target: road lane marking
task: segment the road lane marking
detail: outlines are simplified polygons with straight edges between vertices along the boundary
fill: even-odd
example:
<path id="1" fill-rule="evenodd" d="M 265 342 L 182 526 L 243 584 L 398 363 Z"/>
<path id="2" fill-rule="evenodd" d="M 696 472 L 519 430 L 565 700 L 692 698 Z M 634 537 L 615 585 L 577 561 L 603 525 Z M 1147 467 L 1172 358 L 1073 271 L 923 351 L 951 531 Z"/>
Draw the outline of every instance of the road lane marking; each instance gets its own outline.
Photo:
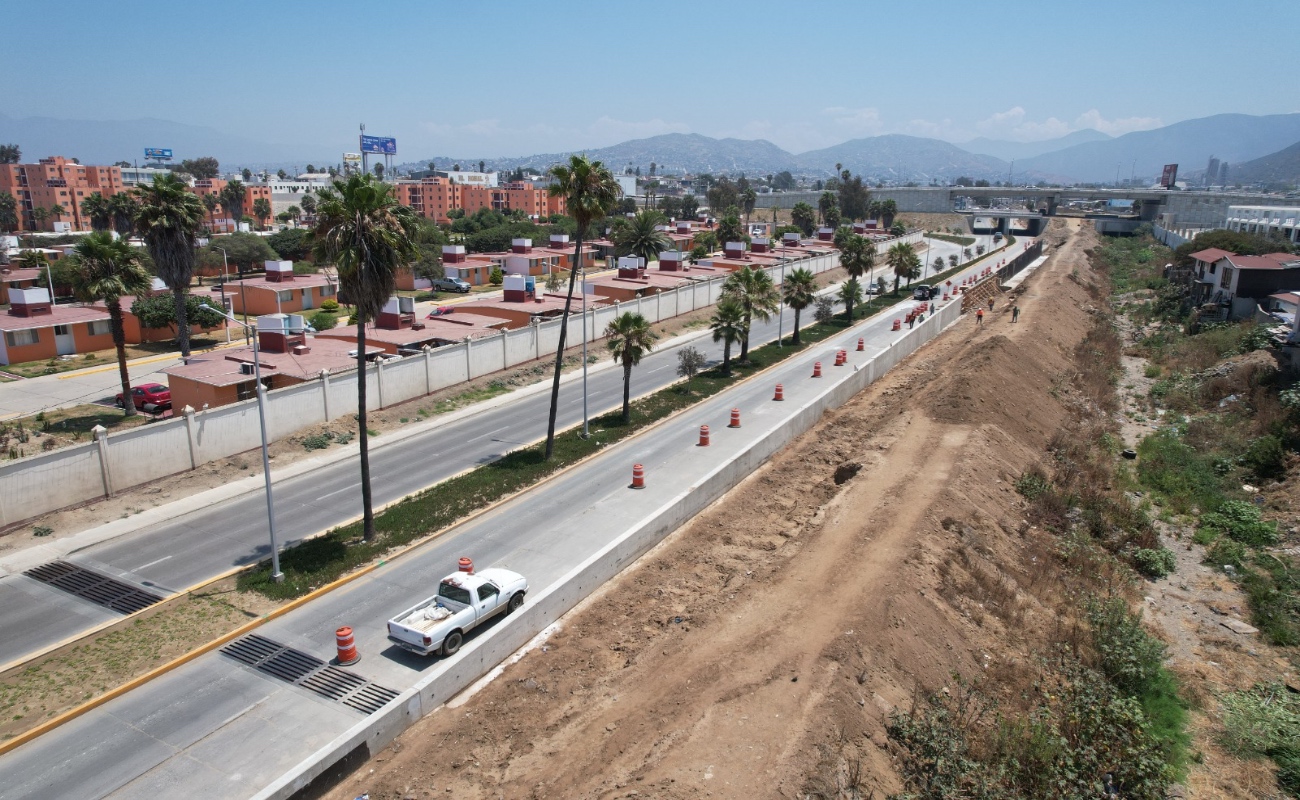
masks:
<path id="1" fill-rule="evenodd" d="M 160 563 L 169 559 L 173 557 L 172 555 L 168 555 L 138 567 L 133 571 L 137 570 L 141 570 Z"/>
<path id="2" fill-rule="evenodd" d="M 324 499 L 341 493 L 346 492 L 361 486 L 360 482 L 352 484 L 341 489 L 317 497 L 316 500 L 324 500 Z"/>
<path id="3" fill-rule="evenodd" d="M 511 426 L 504 426 L 476 437 L 471 438 L 466 440 L 467 443 L 476 441 L 496 434 L 507 429 Z"/>

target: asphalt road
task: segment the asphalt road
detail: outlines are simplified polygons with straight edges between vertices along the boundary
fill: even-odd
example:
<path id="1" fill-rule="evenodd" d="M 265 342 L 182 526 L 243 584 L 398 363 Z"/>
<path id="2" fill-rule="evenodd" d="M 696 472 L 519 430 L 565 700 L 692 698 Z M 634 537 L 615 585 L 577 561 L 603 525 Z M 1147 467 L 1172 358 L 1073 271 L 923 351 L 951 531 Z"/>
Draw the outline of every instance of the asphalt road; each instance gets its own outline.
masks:
<path id="1" fill-rule="evenodd" d="M 676 420 L 639 437 L 613 445 L 588 462 L 451 531 L 426 546 L 258 629 L 258 634 L 326 660 L 334 654 L 333 630 L 341 624 L 353 625 L 363 660 L 349 670 L 389 689 L 402 691 L 433 670 L 456 668 L 456 659 L 418 658 L 386 643 L 384 620 L 434 591 L 437 579 L 453 569 L 456 557 L 471 554 L 480 566 L 501 565 L 525 574 L 536 594 L 665 503 L 692 488 L 751 441 L 784 421 L 850 371 L 829 366 L 836 348 L 849 349 L 850 365 L 868 360 L 900 335 L 889 333 L 892 314 L 882 314 L 775 367 L 763 380 L 744 383 L 705 401 Z M 364 718 L 363 714 L 214 652 L 94 710 L 0 758 L 0 797 L 156 798 L 161 797 L 241 798 L 251 795 Z M 134 574 L 175 585 L 202 572 L 187 565 L 192 560 L 218 567 L 257 557 L 261 545 L 250 531 L 261 512 L 257 495 L 246 510 L 214 509 L 184 524 L 96 549 L 94 556 L 130 568 Z M 466 426 L 389 447 L 376 483 L 389 496 L 404 479 L 416 485 L 453 467 L 452 458 L 482 458 L 539 432 L 537 405 L 508 406 L 492 419 L 466 420 Z M 348 516 L 356 510 L 351 466 L 284 487 L 296 510 L 285 514 L 285 524 L 319 528 L 317 505 Z M 636 374 L 642 392 L 672 380 L 672 350 L 645 361 Z M 627 489 L 633 460 L 646 466 L 648 488 L 640 493 Z M 578 420 L 579 398 L 572 389 L 561 406 L 568 421 Z M 620 373 L 613 369 L 599 390 L 610 406 Z M 709 448 L 695 447 L 701 423 L 717 431 Z M 744 428 L 726 428 L 730 407 L 743 408 Z M 784 383 L 787 403 L 770 402 L 774 383 Z M 823 361 L 826 379 L 810 378 L 812 360 Z M 756 333 L 761 341 L 775 333 L 775 320 Z M 219 534 L 225 543 L 208 549 L 205 541 Z M 145 564 L 167 550 L 177 554 L 154 564 Z M 868 340 L 865 354 L 854 350 L 859 336 Z M 446 440 L 465 440 L 457 449 Z M 191 534 L 183 528 L 206 525 Z M 316 521 L 297 520 L 300 512 Z"/>
<path id="2" fill-rule="evenodd" d="M 258 491 L 175 518 L 170 522 L 78 551 L 66 560 L 160 593 L 172 593 L 269 556 L 269 540 L 264 493 Z M 374 499 L 376 505 L 396 500 L 544 436 L 550 392 L 522 395 L 496 408 L 484 410 L 428 432 L 385 442 L 382 438 L 372 441 L 371 462 Z M 21 574 L 0 577 L 0 641 L 5 641 L 5 661 L 14 660 L 64 640 L 113 616 L 112 612 Z M 274 490 L 278 537 L 282 545 L 290 545 L 360 514 L 360 482 L 351 458 L 276 483 Z M 651 352 L 633 372 L 633 396 L 648 394 L 675 381 L 678 345 Z M 622 370 L 610 369 L 591 373 L 588 396 L 592 417 L 621 405 Z M 557 429 L 576 424 L 582 420 L 581 383 L 574 380 L 561 386 Z M 757 324 L 750 340 L 756 344 L 774 340 L 780 326 L 788 336 L 794 315 L 784 308 L 782 318 Z M 707 337 L 692 341 L 713 362 L 722 360 L 721 346 Z M 959 251 L 958 246 L 936 241 L 929 257 Z M 886 276 L 889 268 L 882 266 L 873 271 L 873 277 Z M 805 312 L 802 321 L 810 324 L 812 314 Z M 593 350 L 603 359 L 603 347 Z"/>

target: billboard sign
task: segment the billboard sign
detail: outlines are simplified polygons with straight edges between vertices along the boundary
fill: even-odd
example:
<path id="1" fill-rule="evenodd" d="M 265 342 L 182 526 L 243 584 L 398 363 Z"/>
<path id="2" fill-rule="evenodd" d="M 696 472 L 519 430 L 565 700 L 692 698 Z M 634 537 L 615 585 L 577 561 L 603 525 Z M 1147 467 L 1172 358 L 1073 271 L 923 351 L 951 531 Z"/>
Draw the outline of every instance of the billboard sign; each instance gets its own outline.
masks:
<path id="1" fill-rule="evenodd" d="M 173 150 L 169 148 L 145 148 L 144 153 L 146 159 L 171 160 L 173 157 Z"/>
<path id="2" fill-rule="evenodd" d="M 362 161 L 362 157 L 360 153 L 342 153 L 342 159 L 344 163 L 359 163 Z"/>
<path id="3" fill-rule="evenodd" d="M 1163 168 L 1160 184 L 1166 189 L 1172 189 L 1176 182 L 1178 164 L 1166 164 Z"/>
<path id="4" fill-rule="evenodd" d="M 390 155 L 396 155 L 396 142 L 395 138 L 383 137 L 378 137 L 361 135 L 360 140 L 360 148 L 363 153 Z"/>

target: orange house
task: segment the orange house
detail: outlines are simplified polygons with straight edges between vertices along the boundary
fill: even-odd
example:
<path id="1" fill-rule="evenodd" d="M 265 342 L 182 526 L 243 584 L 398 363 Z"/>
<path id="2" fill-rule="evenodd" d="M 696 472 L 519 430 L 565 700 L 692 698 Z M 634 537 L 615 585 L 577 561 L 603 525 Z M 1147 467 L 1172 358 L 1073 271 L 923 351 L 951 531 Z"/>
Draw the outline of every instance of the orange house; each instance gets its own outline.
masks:
<path id="1" fill-rule="evenodd" d="M 490 282 L 491 271 L 498 266 L 494 262 L 480 255 L 469 256 L 463 245 L 444 245 L 441 250 L 445 276 L 459 278 L 474 286 L 484 285 Z"/>
<path id="2" fill-rule="evenodd" d="M 382 347 L 386 354 L 408 354 L 426 347 L 437 347 L 496 334 L 508 324 L 502 319 L 469 313 L 455 313 L 459 307 L 447 306 L 442 314 L 436 312 L 425 319 L 416 318 L 413 299 L 393 297 L 387 302 L 375 322 L 367 325 L 367 343 Z M 319 332 L 317 339 L 334 339 L 356 343 L 357 326 L 350 325 Z"/>
<path id="3" fill-rule="evenodd" d="M 333 278 L 324 274 L 294 275 L 291 261 L 266 261 L 266 276 L 232 281 L 225 284 L 225 291 L 234 312 L 259 316 L 267 314 L 294 313 L 316 309 L 327 299 L 337 299 L 337 285 Z M 213 288 L 214 294 L 220 288 Z"/>
<path id="4" fill-rule="evenodd" d="M 502 297 L 463 303 L 456 306 L 457 313 L 464 312 L 507 320 L 506 328 L 511 330 L 528 326 L 534 319 L 543 320 L 561 316 L 565 305 L 564 295 L 539 293 L 528 288 L 529 278 L 522 275 L 507 275 L 504 280 Z M 570 307 L 570 314 L 581 314 L 587 308 L 595 308 L 611 304 L 607 299 L 590 296 L 574 295 Z"/>
<path id="5" fill-rule="evenodd" d="M 0 345 L 0 364 L 16 364 L 114 348 L 108 312 L 90 307 L 51 305 L 49 291 L 44 288 L 10 289 L 10 308 L 7 314 L 0 315 L 0 332 L 4 333 Z"/>
<path id="6" fill-rule="evenodd" d="M 674 268 L 664 269 L 662 260 L 660 270 L 649 270 L 640 265 L 640 259 L 635 257 L 625 257 L 619 259 L 618 271 L 616 275 L 607 275 L 586 279 L 589 290 L 594 294 L 614 302 L 623 302 L 673 289 L 691 282 L 691 278 L 683 271 Z"/>
<path id="7" fill-rule="evenodd" d="M 43 276 L 42 271 L 35 269 L 24 269 L 8 267 L 2 267 L 0 271 L 0 305 L 9 305 L 9 289 L 24 289 L 34 287 Z"/>

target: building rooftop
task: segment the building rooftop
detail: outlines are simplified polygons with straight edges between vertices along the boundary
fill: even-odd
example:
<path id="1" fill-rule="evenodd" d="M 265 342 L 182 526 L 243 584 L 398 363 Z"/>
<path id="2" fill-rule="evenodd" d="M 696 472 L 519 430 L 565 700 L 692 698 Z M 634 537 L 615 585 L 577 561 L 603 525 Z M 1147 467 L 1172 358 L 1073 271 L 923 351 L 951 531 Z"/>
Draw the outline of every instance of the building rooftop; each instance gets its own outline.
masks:
<path id="1" fill-rule="evenodd" d="M 656 287 L 663 289 L 669 289 L 692 282 L 693 278 L 689 271 L 667 271 L 650 269 L 646 271 L 643 277 L 634 278 L 611 275 L 595 277 L 588 277 L 587 282 L 588 286 L 605 286 L 637 289 L 641 288 Z"/>
<path id="2" fill-rule="evenodd" d="M 7 268 L 0 272 L 0 281 L 5 283 L 38 279 L 43 276 L 43 271 L 36 269 Z"/>
<path id="3" fill-rule="evenodd" d="M 249 289 L 255 289 L 279 291 L 296 288 L 308 288 L 312 287 L 338 284 L 337 278 L 323 273 L 293 275 L 291 280 L 277 281 L 272 281 L 263 276 L 240 279 L 232 279 L 227 282 L 227 289 L 234 289 L 242 286 Z M 220 286 L 211 288 L 213 292 L 219 292 Z"/>
<path id="4" fill-rule="evenodd" d="M 1300 256 L 1283 253 L 1272 253 L 1258 256 L 1228 255 L 1229 262 L 1238 269 L 1261 270 L 1275 270 L 1300 268 Z"/>
<path id="5" fill-rule="evenodd" d="M 563 312 L 565 297 L 561 294 L 543 294 L 540 300 L 534 299 L 523 301 L 507 301 L 502 298 L 493 298 L 458 304 L 456 314 L 463 310 L 472 314 L 475 309 L 505 309 L 516 312 L 525 312 L 535 315 L 551 315 Z M 607 305 L 608 301 L 602 298 L 592 298 L 584 301 L 583 295 L 574 294 L 570 308 L 571 313 L 580 313 L 585 310 L 585 303 L 590 303 L 591 309 Z M 490 310 L 486 314 L 492 316 Z"/>
<path id="6" fill-rule="evenodd" d="M 308 336 L 305 342 L 310 352 L 301 354 L 261 351 L 260 366 L 263 378 L 279 375 L 288 375 L 301 380 L 315 379 L 322 370 L 339 370 L 356 366 L 355 341 Z M 251 381 L 254 377 L 242 371 L 241 364 L 253 362 L 254 348 L 249 346 L 222 350 L 192 358 L 189 363 L 164 370 L 169 376 L 180 377 L 216 386 L 227 386 Z M 367 345 L 366 352 L 368 356 L 384 352 L 381 347 Z"/>
<path id="7" fill-rule="evenodd" d="M 424 326 L 421 330 L 411 327 L 397 329 L 379 328 L 369 323 L 366 328 L 367 342 L 380 342 L 406 349 L 417 349 L 427 344 L 434 345 L 460 342 L 467 338 L 476 339 L 498 334 L 506 323 L 504 319 L 469 313 L 454 313 L 434 316 L 421 320 Z M 355 342 L 357 328 L 354 324 L 317 333 L 317 338 L 330 338 Z"/>
<path id="8" fill-rule="evenodd" d="M 1217 248 L 1210 248 L 1190 254 L 1194 260 L 1210 263 L 1215 262 L 1223 258 L 1233 256 L 1236 254 Z"/>
<path id="9" fill-rule="evenodd" d="M 74 305 L 50 305 L 50 313 L 41 313 L 30 316 L 24 316 L 12 314 L 0 314 L 0 332 L 43 328 L 110 319 L 107 311 L 88 306 Z"/>

